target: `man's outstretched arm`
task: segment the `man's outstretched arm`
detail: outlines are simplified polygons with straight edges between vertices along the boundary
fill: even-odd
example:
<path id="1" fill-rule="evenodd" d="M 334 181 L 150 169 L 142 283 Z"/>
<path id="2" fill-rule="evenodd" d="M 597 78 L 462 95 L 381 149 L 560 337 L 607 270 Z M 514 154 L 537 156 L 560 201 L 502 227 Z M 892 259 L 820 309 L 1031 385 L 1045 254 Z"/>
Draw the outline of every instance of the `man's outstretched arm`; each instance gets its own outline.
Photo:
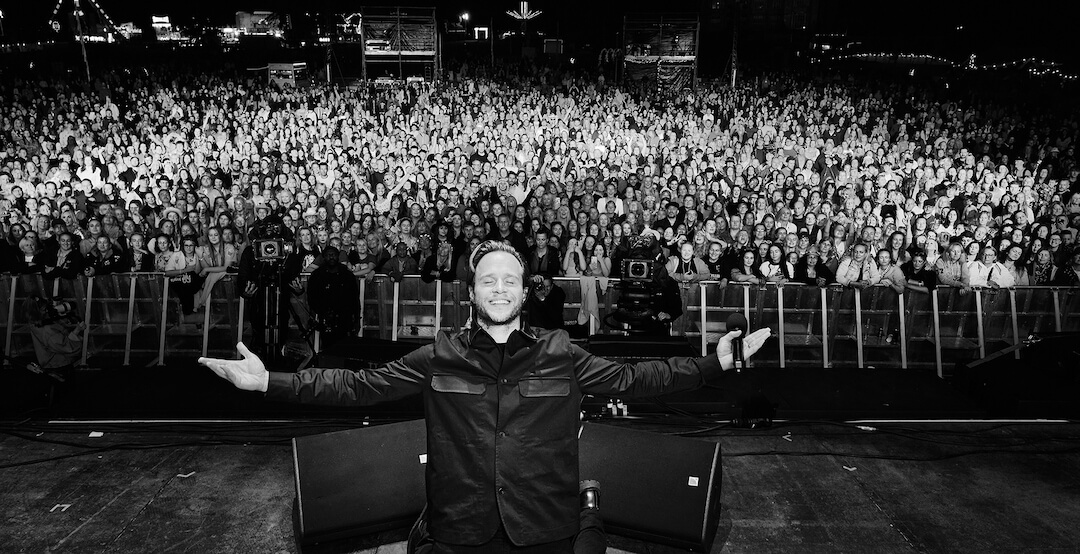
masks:
<path id="1" fill-rule="evenodd" d="M 717 377 L 723 372 L 734 368 L 731 343 L 743 331 L 732 331 L 721 337 L 714 355 L 697 358 L 689 357 L 676 357 L 665 360 L 633 363 L 617 363 L 591 354 L 576 346 L 572 347 L 575 369 L 582 391 L 595 394 L 623 394 L 631 396 L 651 396 L 696 388 Z M 762 328 L 744 338 L 744 352 L 747 359 L 757 352 L 771 336 L 770 328 Z"/>
<path id="2" fill-rule="evenodd" d="M 198 362 L 206 366 L 241 390 L 264 392 L 269 400 L 286 401 L 330 405 L 365 405 L 397 399 L 420 392 L 426 381 L 426 375 L 433 353 L 433 347 L 429 345 L 421 348 L 400 359 L 373 370 L 357 371 L 332 368 L 313 368 L 294 373 L 268 372 L 261 360 L 249 351 L 242 342 L 236 346 L 243 358 L 239 360 L 200 358 Z"/>

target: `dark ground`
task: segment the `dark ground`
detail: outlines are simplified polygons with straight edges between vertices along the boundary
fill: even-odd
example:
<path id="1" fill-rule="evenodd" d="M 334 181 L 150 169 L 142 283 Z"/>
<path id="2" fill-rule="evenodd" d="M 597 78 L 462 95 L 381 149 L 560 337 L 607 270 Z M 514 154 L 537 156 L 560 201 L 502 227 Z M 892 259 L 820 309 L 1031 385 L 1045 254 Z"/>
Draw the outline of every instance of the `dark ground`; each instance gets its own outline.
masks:
<path id="1" fill-rule="evenodd" d="M 590 418 L 667 434 L 713 429 L 690 437 L 721 442 L 723 450 L 722 509 L 713 552 L 1080 552 L 1080 423 L 995 423 L 987 417 L 1076 417 L 1075 383 L 1053 389 L 1027 366 L 1021 376 L 987 386 L 978 380 L 947 382 L 927 372 L 870 370 L 755 370 L 725 379 L 724 386 L 629 405 L 630 418 L 612 418 L 604 413 L 606 399 L 593 399 L 583 407 Z M 408 400 L 376 408 L 333 410 L 274 405 L 237 391 L 202 367 L 173 367 L 110 369 L 69 374 L 63 384 L 14 366 L 2 369 L 7 387 L 0 391 L 0 546 L 1 552 L 300 552 L 294 533 L 292 437 L 356 427 L 364 417 L 374 424 L 419 416 L 419 401 Z M 309 548 L 302 552 L 404 552 L 405 529 Z M 611 536 L 613 549 L 631 552 L 671 552 L 669 547 Z M 752 419 L 775 407 L 774 426 L 756 429 L 734 428 L 730 420 Z M 910 420 L 951 419 L 961 423 L 843 423 L 855 419 Z"/>
<path id="2" fill-rule="evenodd" d="M 1074 552 L 1080 549 L 1080 424 L 968 424 L 878 425 L 876 432 L 838 424 L 791 424 L 763 430 L 728 430 L 701 440 L 719 440 L 724 448 L 721 521 L 712 552 Z M 300 552 L 293 533 L 293 481 L 291 451 L 282 437 L 341 428 L 329 423 L 161 425 L 55 424 L 37 422 L 5 427 L 10 433 L 0 441 L 0 517 L 6 522 L 0 531 L 3 552 Z M 303 550 L 307 552 L 403 552 L 405 531 L 396 530 Z M 672 548 L 611 536 L 613 549 L 631 552 L 672 552 Z M 74 457 L 36 463 L 27 462 L 82 453 Z M 106 433 L 101 438 L 88 438 L 93 429 Z M 651 425 L 668 433 L 681 428 Z M 110 449 L 124 443 L 133 450 Z"/>

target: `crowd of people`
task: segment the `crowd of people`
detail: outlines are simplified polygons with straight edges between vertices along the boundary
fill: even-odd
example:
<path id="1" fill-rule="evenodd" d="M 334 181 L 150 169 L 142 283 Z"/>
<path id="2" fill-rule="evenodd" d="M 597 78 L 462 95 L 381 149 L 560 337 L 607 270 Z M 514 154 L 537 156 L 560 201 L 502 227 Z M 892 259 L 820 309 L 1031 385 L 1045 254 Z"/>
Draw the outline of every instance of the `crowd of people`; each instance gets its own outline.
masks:
<path id="1" fill-rule="evenodd" d="M 283 89 L 228 74 L 178 75 L 142 71 L 110 73 L 94 90 L 63 81 L 11 80 L 0 83 L 0 271 L 68 278 L 137 271 L 165 272 L 188 315 L 200 310 L 217 280 L 234 269 L 251 242 L 248 232 L 263 218 L 278 217 L 297 242 L 289 270 L 296 274 L 318 269 L 328 248 L 356 278 L 418 274 L 426 281 L 464 278 L 466 254 L 485 238 L 506 241 L 519 251 L 537 276 L 619 277 L 631 237 L 652 233 L 662 244 L 668 274 L 677 281 L 882 285 L 900 290 L 1080 284 L 1077 113 L 938 98 L 937 93 L 869 83 L 821 81 L 782 74 L 746 79 L 733 88 L 706 86 L 662 99 L 643 97 L 586 77 L 543 72 L 530 77 L 470 78 L 467 72 L 450 82 L 381 88 L 318 85 Z"/>

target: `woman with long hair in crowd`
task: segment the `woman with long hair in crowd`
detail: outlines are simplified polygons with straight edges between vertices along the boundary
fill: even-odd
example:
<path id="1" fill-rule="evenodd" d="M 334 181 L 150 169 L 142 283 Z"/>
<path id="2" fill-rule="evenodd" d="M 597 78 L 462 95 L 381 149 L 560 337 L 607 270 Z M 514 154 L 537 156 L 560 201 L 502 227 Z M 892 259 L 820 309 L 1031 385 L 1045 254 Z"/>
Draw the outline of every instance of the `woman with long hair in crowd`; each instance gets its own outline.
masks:
<path id="1" fill-rule="evenodd" d="M 193 310 L 199 310 L 209 299 L 215 285 L 238 260 L 234 245 L 226 244 L 222 239 L 222 230 L 216 226 L 208 228 L 206 238 L 206 244 L 197 247 L 196 254 L 200 263 L 199 276 L 203 278 L 203 282 L 199 289 L 194 296 Z"/>
<path id="2" fill-rule="evenodd" d="M 925 256 L 927 265 L 932 268 L 936 268 L 942 254 L 942 249 L 939 242 L 936 237 L 936 234 L 929 234 L 926 238 L 923 248 L 923 252 Z"/>
<path id="3" fill-rule="evenodd" d="M 901 265 L 909 260 L 910 255 L 907 249 L 906 238 L 903 232 L 895 231 L 889 235 L 885 248 L 890 254 L 895 264 Z"/>
<path id="4" fill-rule="evenodd" d="M 1049 249 L 1044 247 L 1038 250 L 1033 257 L 1031 265 L 1028 269 L 1028 273 L 1030 277 L 1029 282 L 1031 286 L 1045 286 L 1049 285 L 1057 278 L 1058 268 L 1053 262 L 1053 254 Z"/>
<path id="5" fill-rule="evenodd" d="M 192 306 L 192 298 L 195 290 L 192 286 L 192 277 L 196 269 L 197 261 L 194 256 L 194 238 L 191 243 L 192 266 L 189 267 L 187 257 L 183 252 L 174 250 L 171 236 L 165 233 L 160 233 L 156 238 L 154 270 L 163 273 L 170 282 L 170 289 L 181 299 L 182 316 L 187 316 L 193 313 Z"/>
<path id="6" fill-rule="evenodd" d="M 297 234 L 295 250 L 294 255 L 291 257 L 296 260 L 297 267 L 294 273 L 310 272 L 317 268 L 315 261 L 318 257 L 321 251 L 316 243 L 314 230 L 306 226 L 301 228 Z"/>
<path id="7" fill-rule="evenodd" d="M 995 263 L 988 279 L 992 286 L 1006 288 L 1029 285 L 1029 276 L 1025 266 L 1021 261 L 1024 255 L 1024 248 L 1018 244 L 1011 244 L 1004 249 L 1004 259 Z"/>
<path id="8" fill-rule="evenodd" d="M 938 281 L 941 285 L 959 288 L 961 293 L 967 292 L 970 288 L 968 270 L 968 266 L 965 262 L 963 246 L 958 241 L 950 244 L 943 254 L 936 260 L 935 267 L 938 274 Z"/>
<path id="9" fill-rule="evenodd" d="M 748 248 L 742 251 L 737 264 L 731 271 L 731 281 L 741 283 L 760 284 L 764 282 L 764 278 L 761 274 L 759 269 L 761 264 L 760 259 L 755 250 Z"/>
<path id="10" fill-rule="evenodd" d="M 831 227 L 829 240 L 831 248 L 830 250 L 838 260 L 843 258 L 846 254 L 848 249 L 848 230 L 846 225 L 840 222 L 835 222 Z"/>
<path id="11" fill-rule="evenodd" d="M 608 277 L 611 273 L 611 261 L 603 244 L 597 243 L 590 249 L 585 257 L 585 274 L 594 277 Z"/>
<path id="12" fill-rule="evenodd" d="M 782 283 L 792 279 L 794 276 L 794 266 L 787 261 L 781 246 L 777 244 L 769 244 L 767 251 L 767 255 L 760 265 L 758 273 L 762 275 L 766 282 L 771 282 Z"/>
<path id="13" fill-rule="evenodd" d="M 822 287 L 835 282 L 835 273 L 822 261 L 818 248 L 811 246 L 803 257 L 801 257 L 795 267 L 794 280 L 809 285 Z"/>
<path id="14" fill-rule="evenodd" d="M 567 242 L 562 267 L 564 275 L 570 277 L 584 275 L 587 268 L 584 254 L 582 250 L 583 246 L 580 240 L 572 236 Z"/>

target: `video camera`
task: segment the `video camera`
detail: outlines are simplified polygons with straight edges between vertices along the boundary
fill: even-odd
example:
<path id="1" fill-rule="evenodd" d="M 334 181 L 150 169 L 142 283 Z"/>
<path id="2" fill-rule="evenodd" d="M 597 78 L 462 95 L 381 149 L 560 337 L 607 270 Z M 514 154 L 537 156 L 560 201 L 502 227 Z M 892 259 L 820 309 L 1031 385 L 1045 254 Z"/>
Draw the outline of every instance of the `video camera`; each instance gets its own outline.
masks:
<path id="1" fill-rule="evenodd" d="M 262 262 L 274 262 L 283 260 L 294 251 L 294 244 L 290 241 L 286 241 L 281 238 L 267 238 L 254 240 L 253 245 L 256 260 Z"/>
<path id="2" fill-rule="evenodd" d="M 294 252 L 294 246 L 291 235 L 278 215 L 272 214 L 257 223 L 250 233 L 254 255 L 257 261 L 274 263 L 283 261 L 287 257 Z"/>
<path id="3" fill-rule="evenodd" d="M 608 316 L 615 322 L 629 326 L 631 331 L 651 325 L 655 317 L 659 312 L 655 301 L 660 291 L 661 263 L 659 259 L 659 245 L 652 235 L 644 235 L 631 238 L 629 242 L 629 256 L 621 262 L 621 279 L 619 285 L 620 294 L 616 310 Z"/>

